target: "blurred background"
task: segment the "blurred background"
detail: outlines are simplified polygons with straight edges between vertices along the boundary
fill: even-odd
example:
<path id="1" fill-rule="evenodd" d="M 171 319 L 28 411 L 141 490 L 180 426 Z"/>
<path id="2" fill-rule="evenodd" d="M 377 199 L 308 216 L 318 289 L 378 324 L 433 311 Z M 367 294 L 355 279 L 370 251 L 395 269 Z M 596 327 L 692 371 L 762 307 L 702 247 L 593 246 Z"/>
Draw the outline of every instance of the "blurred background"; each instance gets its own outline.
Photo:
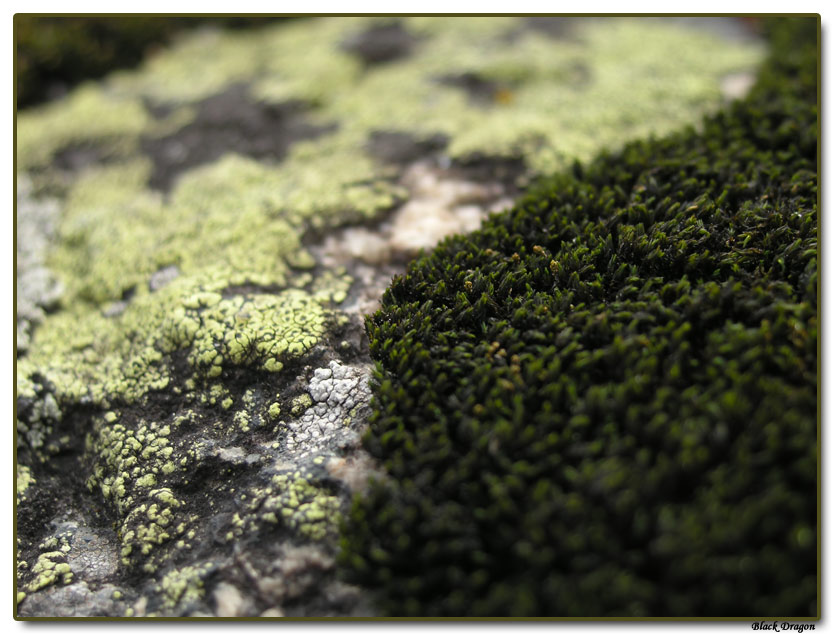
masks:
<path id="1" fill-rule="evenodd" d="M 17 106 L 21 108 L 61 96 L 72 86 L 86 79 L 98 78 L 115 68 L 128 68 L 138 65 L 147 56 L 170 42 L 174 34 L 200 26 L 210 25 L 232 29 L 242 29 L 260 26 L 270 22 L 292 19 L 287 17 L 153 17 L 149 16 L 113 17 L 69 17 L 18 15 L 15 19 L 17 62 Z"/>
<path id="2" fill-rule="evenodd" d="M 17 107 L 23 108 L 64 95 L 68 89 L 84 80 L 97 78 L 116 68 L 130 68 L 171 42 L 176 34 L 201 26 L 212 26 L 238 30 L 262 26 L 270 22 L 304 19 L 299 17 L 271 16 L 154 17 L 150 16 L 112 17 L 62 17 L 43 15 L 16 15 L 15 20 L 17 63 Z M 700 26 L 732 38 L 751 36 L 760 33 L 763 27 L 762 19 L 754 17 L 730 18 L 692 18 L 676 19 L 682 22 L 697 22 Z"/>

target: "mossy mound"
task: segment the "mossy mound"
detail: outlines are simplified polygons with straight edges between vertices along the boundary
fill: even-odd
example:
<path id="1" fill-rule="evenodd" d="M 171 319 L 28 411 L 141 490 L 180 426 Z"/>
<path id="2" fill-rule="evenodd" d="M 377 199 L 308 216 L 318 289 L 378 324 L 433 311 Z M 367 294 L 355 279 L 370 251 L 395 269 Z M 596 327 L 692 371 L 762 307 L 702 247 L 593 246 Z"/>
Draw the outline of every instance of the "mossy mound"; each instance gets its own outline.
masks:
<path id="1" fill-rule="evenodd" d="M 807 616 L 816 613 L 817 337 L 817 199 L 816 20 L 800 19 L 772 24 L 772 58 L 750 96 L 694 128 L 661 140 L 643 141 L 537 184 L 511 211 L 492 218 L 479 232 L 447 240 L 430 255 L 418 259 L 386 292 L 382 309 L 367 321 L 372 353 L 378 363 L 374 418 L 365 445 L 391 475 L 354 504 L 341 555 L 354 580 L 379 589 L 381 609 L 392 615 Z"/>
<path id="2" fill-rule="evenodd" d="M 466 19 L 361 17 L 289 21 L 243 32 L 199 28 L 140 65 L 79 87 L 60 99 L 17 115 L 19 283 L 27 303 L 18 306 L 17 391 L 18 467 L 18 597 L 21 616 L 114 615 L 344 615 L 367 614 L 364 595 L 335 579 L 339 522 L 374 465 L 358 443 L 368 415 L 370 361 L 357 311 L 400 261 L 395 245 L 377 270 L 349 258 L 332 258 L 327 244 L 355 231 L 380 241 L 385 223 L 412 203 L 439 200 L 460 218 L 475 217 L 538 171 L 550 172 L 635 136 L 667 133 L 721 107 L 727 77 L 749 76 L 765 50 L 755 38 L 722 38 L 707 30 L 659 21 L 575 19 L 558 25 L 519 18 Z"/>

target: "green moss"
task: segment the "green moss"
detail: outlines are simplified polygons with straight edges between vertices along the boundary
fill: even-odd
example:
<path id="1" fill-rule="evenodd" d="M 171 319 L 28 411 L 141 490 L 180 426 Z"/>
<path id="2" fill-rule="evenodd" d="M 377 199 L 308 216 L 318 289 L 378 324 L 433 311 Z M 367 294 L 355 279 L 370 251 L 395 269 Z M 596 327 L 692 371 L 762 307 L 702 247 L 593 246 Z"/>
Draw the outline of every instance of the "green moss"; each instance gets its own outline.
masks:
<path id="1" fill-rule="evenodd" d="M 689 129 L 660 140 L 637 142 L 536 184 L 510 211 L 493 217 L 474 234 L 451 238 L 417 261 L 385 293 L 382 309 L 367 321 L 372 354 L 378 362 L 374 414 L 365 444 L 389 474 L 354 503 L 341 555 L 352 580 L 378 590 L 382 612 L 393 615 L 731 616 L 816 614 L 817 179 L 815 20 L 776 20 L 771 57 L 750 97 L 705 120 L 700 131 Z"/>

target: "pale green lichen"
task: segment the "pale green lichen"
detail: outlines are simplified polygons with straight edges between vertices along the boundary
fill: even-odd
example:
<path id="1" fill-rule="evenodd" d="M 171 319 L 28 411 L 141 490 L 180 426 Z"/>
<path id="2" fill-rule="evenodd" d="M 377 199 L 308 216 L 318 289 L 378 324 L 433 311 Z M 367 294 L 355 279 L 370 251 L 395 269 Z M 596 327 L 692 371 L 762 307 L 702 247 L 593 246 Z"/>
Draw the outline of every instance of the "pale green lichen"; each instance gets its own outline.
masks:
<path id="1" fill-rule="evenodd" d="M 17 150 L 18 168 L 26 168 L 47 162 L 56 151 L 72 144 L 93 141 L 110 142 L 110 152 L 125 154 L 135 150 L 139 134 L 150 125 L 151 119 L 139 100 L 135 96 L 118 98 L 108 94 L 95 85 L 89 84 L 74 91 L 67 99 L 49 104 L 18 118 L 17 127 Z"/>
<path id="2" fill-rule="evenodd" d="M 240 497 L 245 503 L 245 513 L 242 517 L 236 513 L 233 523 L 233 528 L 227 536 L 228 540 L 259 530 L 268 524 L 277 524 L 289 529 L 305 539 L 317 541 L 336 534 L 341 516 L 339 497 L 324 487 L 318 485 L 300 471 L 275 474 L 267 487 L 253 487 Z"/>
<path id="3" fill-rule="evenodd" d="M 174 511 L 182 505 L 171 493 L 169 489 L 157 489 L 148 494 L 148 502 L 134 507 L 127 515 L 122 524 L 125 529 L 121 536 L 123 546 L 121 551 L 122 563 L 128 566 L 137 561 L 143 561 L 142 569 L 147 572 L 153 572 L 157 568 L 158 560 L 148 557 L 156 547 L 172 539 L 176 536 L 180 537 L 181 548 L 190 548 L 190 543 L 181 537 L 186 533 L 188 522 L 184 521 L 176 522 Z M 188 518 L 190 522 L 194 518 Z"/>
<path id="4" fill-rule="evenodd" d="M 92 84 L 74 92 L 69 101 L 21 116 L 19 127 L 19 156 L 23 165 L 39 164 L 68 143 L 110 138 L 135 139 L 141 133 L 152 135 L 192 120 L 188 106 L 237 83 L 251 83 L 255 97 L 274 103 L 301 101 L 313 105 L 313 121 L 340 125 L 337 132 L 296 152 L 287 163 L 289 171 L 304 180 L 304 163 L 325 161 L 332 190 L 370 178 L 382 185 L 360 150 L 372 130 L 399 129 L 420 136 L 442 133 L 449 135 L 451 156 L 529 151 L 533 165 L 546 170 L 567 157 L 585 158 L 596 150 L 649 131 L 659 133 L 692 120 L 720 100 L 719 79 L 729 73 L 751 69 L 763 58 L 763 47 L 754 43 L 729 41 L 693 28 L 643 19 L 590 20 L 576 23 L 573 36 L 557 39 L 521 27 L 520 18 L 474 18 L 417 17 L 399 19 L 418 41 L 409 55 L 393 64 L 376 66 L 369 73 L 344 44 L 381 20 L 377 18 L 336 18 L 270 27 L 243 34 L 205 31 L 183 38 L 164 55 L 157 55 L 140 69 L 116 74 L 98 86 Z M 461 89 L 437 82 L 439 78 L 466 74 L 506 87 L 498 92 L 493 104 L 472 105 Z M 141 100 L 178 105 L 165 121 L 153 121 Z M 328 194 L 319 184 L 298 182 L 299 202 Z M 338 178 L 347 169 L 357 178 Z M 500 45 L 512 34 L 512 45 Z M 319 181 L 313 170 L 306 175 Z"/>
<path id="5" fill-rule="evenodd" d="M 299 232 L 300 217 L 291 217 L 285 212 L 286 194 L 282 189 L 282 171 L 239 156 L 231 155 L 214 164 L 193 170 L 183 177 L 167 201 L 146 186 L 151 164 L 145 159 L 87 170 L 70 189 L 61 226 L 61 245 L 48 262 L 60 275 L 69 296 L 98 304 L 118 300 L 130 289 L 139 294 L 149 294 L 147 280 L 155 271 L 175 265 L 182 276 L 195 276 L 195 281 L 209 282 L 222 277 L 231 284 L 286 285 L 289 265 L 286 260 L 303 261 Z"/>
<path id="6" fill-rule="evenodd" d="M 67 533 L 61 533 L 42 542 L 38 547 L 41 552 L 31 570 L 33 577 L 25 587 L 25 593 L 32 593 L 54 584 L 60 583 L 66 585 L 72 583 L 73 575 L 70 565 L 66 562 L 67 554 L 71 549 L 69 541 L 71 535 Z"/>
<path id="7" fill-rule="evenodd" d="M 218 377 L 224 364 L 253 364 L 273 373 L 281 370 L 284 360 L 305 353 L 323 333 L 327 316 L 324 305 L 344 298 L 351 279 L 342 273 L 330 273 L 312 283 L 311 296 L 298 287 L 278 294 L 245 294 L 223 299 L 223 290 L 236 285 L 279 287 L 287 285 L 290 265 L 309 266 L 309 255 L 300 246 L 299 231 L 281 217 L 280 203 L 265 169 L 250 160 L 232 157 L 213 166 L 188 174 L 166 205 L 158 195 L 143 189 L 148 166 L 144 161 L 90 170 L 70 189 L 62 231 L 64 239 L 52 262 L 62 273 L 67 289 L 67 307 L 44 321 L 28 357 L 20 361 L 19 394 L 33 393 L 35 386 L 29 377 L 36 369 L 50 379 L 60 400 L 88 399 L 106 405 L 114 396 L 131 403 L 150 390 L 164 389 L 170 380 L 166 354 L 191 347 L 189 359 L 200 376 Z M 146 282 L 155 270 L 176 265 L 181 276 L 153 293 Z M 101 303 L 118 300 L 127 291 L 135 295 L 121 313 L 108 317 L 97 308 Z"/>
<path id="8" fill-rule="evenodd" d="M 200 401 L 201 403 L 213 406 L 219 403 L 224 410 L 228 410 L 234 403 L 234 399 L 231 395 L 227 387 L 221 383 L 214 383 L 208 389 L 200 393 Z M 196 384 L 192 379 L 189 384 L 188 389 L 193 390 Z"/>
<path id="9" fill-rule="evenodd" d="M 27 489 L 37 482 L 31 472 L 30 468 L 21 464 L 17 464 L 16 471 L 16 495 L 17 503 L 20 504 L 27 500 Z"/>
<path id="10" fill-rule="evenodd" d="M 283 101 L 293 94 L 315 99 L 317 121 L 340 121 L 339 131 L 317 147 L 333 161 L 339 155 L 345 158 L 375 130 L 401 130 L 422 138 L 441 133 L 450 137 L 449 155 L 456 159 L 474 154 L 523 156 L 535 170 L 552 170 L 575 158 L 586 159 L 604 147 L 608 148 L 645 133 L 661 133 L 697 120 L 699 115 L 720 103 L 719 79 L 726 74 L 755 67 L 763 57 L 764 47 L 755 44 L 723 41 L 714 35 L 686 27 L 637 19 L 608 19 L 577 23 L 575 36 L 556 40 L 532 31 L 520 31 L 517 18 L 451 19 L 450 18 L 402 18 L 403 27 L 423 39 L 408 58 L 357 76 L 350 54 L 334 45 L 334 39 L 319 37 L 315 28 L 295 28 L 285 36 L 305 56 L 274 56 L 271 67 L 256 84 L 255 92 L 268 101 Z M 492 104 L 472 105 L 462 88 L 438 83 L 439 78 L 470 75 L 503 87 L 495 92 Z M 346 40 L 376 21 L 335 19 L 325 23 L 337 42 Z M 340 69 L 343 78 L 321 86 L 311 86 L 323 68 Z M 512 31 L 517 31 L 511 46 L 497 44 Z"/>
<path id="11" fill-rule="evenodd" d="M 170 353 L 189 349 L 188 360 L 197 377 L 217 378 L 225 367 L 246 365 L 272 372 L 280 371 L 284 361 L 302 355 L 315 345 L 325 331 L 329 313 L 322 303 L 302 290 L 292 289 L 276 294 L 236 295 L 225 299 L 217 292 L 196 290 L 185 281 L 176 280 L 156 293 L 136 298 L 120 317 L 108 318 L 90 310 L 64 311 L 47 320 L 38 333 L 38 344 L 29 356 L 19 361 L 20 375 L 27 376 L 36 371 L 46 375 L 55 386 L 58 397 L 63 400 L 87 399 L 105 406 L 116 397 L 131 403 L 150 391 L 167 388 L 170 378 Z M 35 390 L 32 381 L 25 381 L 18 384 L 20 395 Z"/>
<path id="12" fill-rule="evenodd" d="M 175 518 L 174 514 L 183 504 L 168 487 L 157 487 L 159 481 L 179 469 L 172 459 L 175 450 L 168 439 L 172 427 L 154 422 L 141 424 L 135 431 L 113 421 L 115 416 L 105 416 L 95 425 L 94 432 L 87 437 L 87 452 L 97 459 L 86 485 L 91 491 L 96 489 L 115 509 L 119 518 L 118 534 L 122 545 L 120 556 L 124 565 L 141 565 L 147 571 L 155 570 L 158 561 L 150 556 L 157 547 L 185 533 L 192 518 L 181 513 Z"/>
<path id="13" fill-rule="evenodd" d="M 233 365 L 249 364 L 258 366 L 268 371 L 280 371 L 282 364 L 280 360 L 300 356 L 314 346 L 324 331 L 326 316 L 321 305 L 302 290 L 289 289 L 276 295 L 237 296 L 227 299 L 218 299 L 208 310 L 202 312 L 189 358 L 195 368 L 203 368 L 211 375 L 214 367 L 222 365 L 226 361 Z M 183 310 L 183 319 L 187 318 L 187 312 Z"/>
<path id="14" fill-rule="evenodd" d="M 238 410 L 234 415 L 233 419 L 235 423 L 240 429 L 243 433 L 250 431 L 251 415 L 245 410 Z"/>
<path id="15" fill-rule="evenodd" d="M 293 416 L 300 416 L 308 408 L 312 406 L 312 399 L 309 394 L 305 392 L 293 399 L 291 412 Z"/>
<path id="16" fill-rule="evenodd" d="M 212 568 L 211 564 L 185 566 L 180 569 L 174 569 L 167 573 L 156 587 L 158 593 L 163 597 L 163 607 L 169 610 L 178 605 L 186 605 L 200 599 L 205 594 L 204 579 Z"/>

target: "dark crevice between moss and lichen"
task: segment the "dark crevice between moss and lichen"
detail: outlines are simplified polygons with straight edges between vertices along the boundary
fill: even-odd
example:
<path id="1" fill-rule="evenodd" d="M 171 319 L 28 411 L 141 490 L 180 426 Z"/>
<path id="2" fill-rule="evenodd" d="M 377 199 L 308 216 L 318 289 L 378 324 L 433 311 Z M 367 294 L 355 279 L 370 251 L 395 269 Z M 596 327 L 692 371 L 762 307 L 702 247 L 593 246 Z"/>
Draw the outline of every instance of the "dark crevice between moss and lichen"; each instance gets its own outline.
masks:
<path id="1" fill-rule="evenodd" d="M 663 139 L 638 142 L 535 184 L 511 211 L 491 218 L 479 232 L 445 240 L 432 254 L 419 258 L 385 293 L 382 309 L 367 320 L 372 355 L 377 362 L 374 410 L 365 446 L 391 477 L 356 500 L 344 532 L 342 562 L 350 580 L 375 590 L 381 611 L 390 615 L 733 616 L 813 616 L 817 611 L 816 507 L 817 395 L 817 196 L 816 19 L 780 19 L 768 23 L 772 53 L 749 97 L 706 119 L 701 130 L 690 129 Z"/>

